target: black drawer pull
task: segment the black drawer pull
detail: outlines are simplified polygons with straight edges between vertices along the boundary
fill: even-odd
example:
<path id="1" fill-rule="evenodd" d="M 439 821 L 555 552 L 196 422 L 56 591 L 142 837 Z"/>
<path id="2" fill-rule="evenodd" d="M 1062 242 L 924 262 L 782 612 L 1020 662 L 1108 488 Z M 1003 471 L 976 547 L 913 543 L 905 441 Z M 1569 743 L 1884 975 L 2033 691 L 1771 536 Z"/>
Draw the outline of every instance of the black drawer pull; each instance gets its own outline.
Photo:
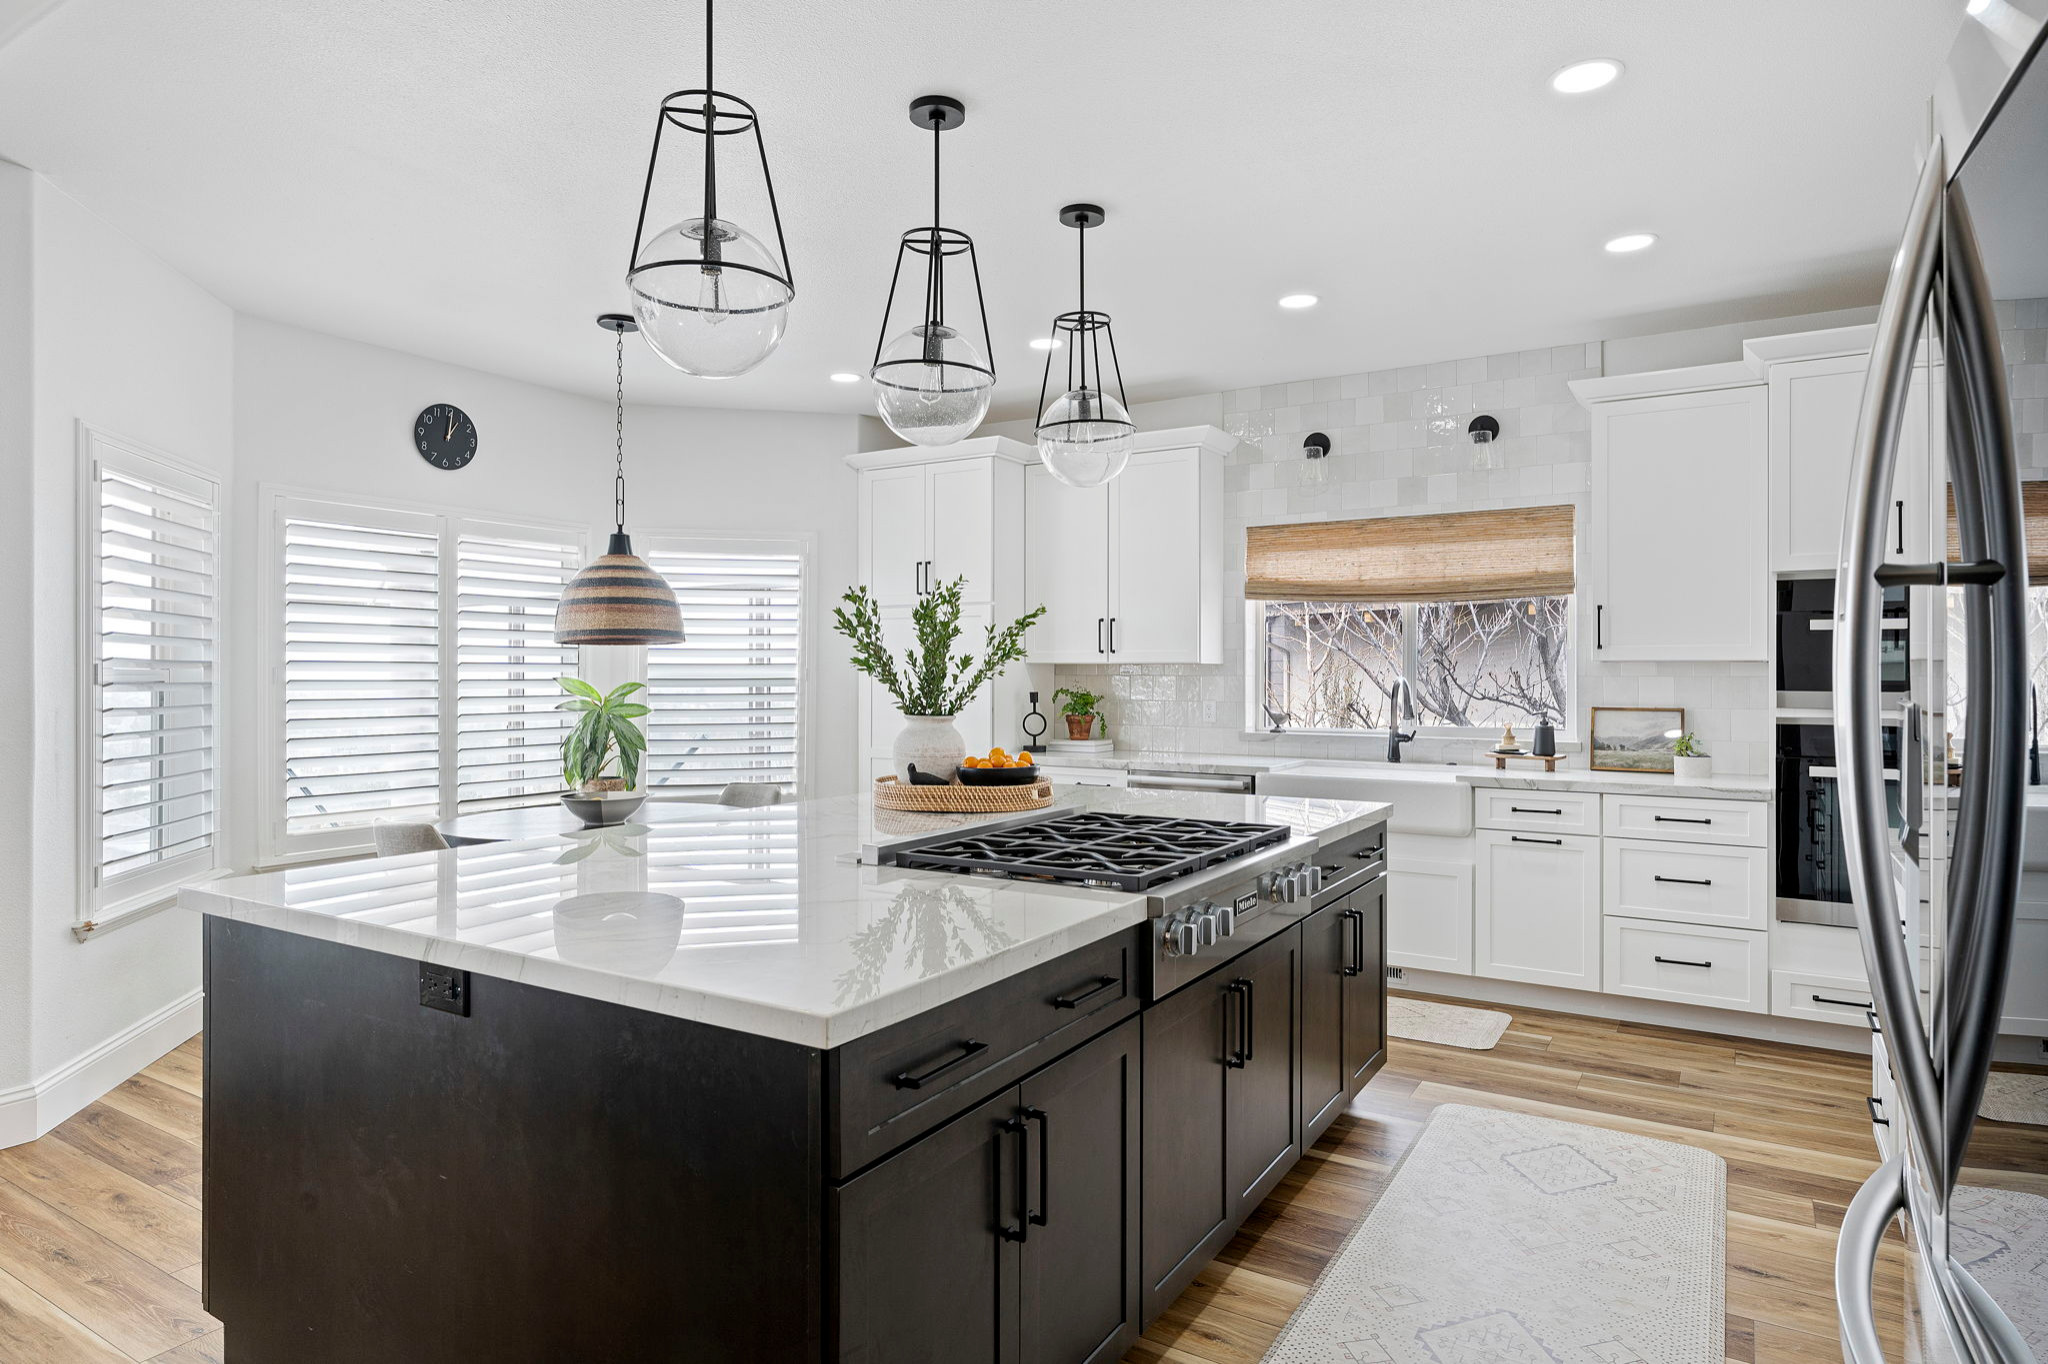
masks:
<path id="1" fill-rule="evenodd" d="M 1356 852 L 1353 856 L 1355 860 L 1376 860 L 1384 855 L 1384 844 Z"/>
<path id="2" fill-rule="evenodd" d="M 1017 1135 L 1018 1140 L 1015 1193 L 1017 1213 L 1017 1222 L 1013 1227 L 999 1215 L 1000 1234 L 1002 1239 L 1020 1243 L 1026 1241 L 1031 1220 L 1029 1212 L 1028 1165 L 1028 1126 L 1024 1118 L 1010 1118 L 1000 1124 L 1002 1131 Z"/>
<path id="3" fill-rule="evenodd" d="M 1655 822 L 1667 822 L 1702 825 L 1711 825 L 1713 821 L 1711 817 L 1683 817 L 1656 815 L 1652 817 Z"/>
<path id="4" fill-rule="evenodd" d="M 1254 1009 L 1255 997 L 1254 993 L 1255 983 L 1250 979 L 1244 979 L 1239 982 L 1242 986 L 1241 999 L 1244 1019 L 1243 1028 L 1243 1059 L 1247 1063 L 1255 1057 Z"/>
<path id="5" fill-rule="evenodd" d="M 1558 838 L 1532 838 L 1515 835 L 1511 835 L 1511 842 L 1562 846 L 1562 840 Z"/>
<path id="6" fill-rule="evenodd" d="M 1564 813 L 1561 808 L 1555 809 L 1528 807 L 1510 806 L 1511 813 L 1530 813 L 1543 815 L 1560 816 Z"/>
<path id="7" fill-rule="evenodd" d="M 894 1077 L 893 1084 L 900 1089 L 921 1089 L 945 1074 L 988 1049 L 988 1043 L 970 1040 L 956 1045 L 962 1048 L 960 1054 L 920 1074 L 900 1073 Z"/>
<path id="8" fill-rule="evenodd" d="M 1891 1120 L 1880 1116 L 1881 1100 L 1874 1096 L 1866 1096 L 1866 1103 L 1873 1125 L 1891 1126 Z"/>
<path id="9" fill-rule="evenodd" d="M 1029 1223 L 1043 1226 L 1048 1225 L 1049 1207 L 1049 1117 L 1045 1110 L 1027 1107 L 1022 1111 L 1026 1121 L 1035 1121 L 1040 1125 L 1039 1142 L 1039 1209 L 1028 1216 Z"/>
<path id="10" fill-rule="evenodd" d="M 1882 1030 L 1874 1009 L 1865 1009 L 1869 1028 L 1872 1034 L 1882 1035 Z"/>
<path id="11" fill-rule="evenodd" d="M 1363 931 L 1363 912 L 1355 909 L 1348 909 L 1341 912 L 1341 916 L 1345 922 L 1346 936 L 1346 954 L 1348 959 L 1342 967 L 1342 975 L 1356 976 L 1362 973 L 1364 954 Z"/>
<path id="12" fill-rule="evenodd" d="M 1712 966 L 1711 961 L 1695 961 L 1666 958 L 1660 955 L 1653 955 L 1653 961 L 1662 964 L 1671 964 L 1706 969 Z"/>
<path id="13" fill-rule="evenodd" d="M 1074 994 L 1055 997 L 1051 1002 L 1052 1006 L 1059 1009 L 1075 1009 L 1090 999 L 1120 984 L 1122 979 L 1117 976 L 1104 976 L 1098 977 L 1095 984 Z"/>
<path id="14" fill-rule="evenodd" d="M 1816 1003 L 1846 1007 L 1861 1010 L 1868 1013 L 1872 1012 L 1869 1002 L 1863 1001 L 1855 1001 L 1821 996 L 1813 993 L 1809 998 Z"/>
<path id="15" fill-rule="evenodd" d="M 1229 998 L 1230 1009 L 1226 1027 L 1229 1042 L 1225 1063 L 1229 1068 L 1243 1068 L 1247 1061 L 1242 1042 L 1244 1026 L 1244 1017 L 1242 1003 L 1244 983 L 1241 979 L 1227 983 L 1224 990 Z"/>
<path id="16" fill-rule="evenodd" d="M 1667 877 L 1662 875 L 1653 875 L 1654 882 L 1706 886 L 1710 886 L 1714 883 L 1709 879 Z"/>

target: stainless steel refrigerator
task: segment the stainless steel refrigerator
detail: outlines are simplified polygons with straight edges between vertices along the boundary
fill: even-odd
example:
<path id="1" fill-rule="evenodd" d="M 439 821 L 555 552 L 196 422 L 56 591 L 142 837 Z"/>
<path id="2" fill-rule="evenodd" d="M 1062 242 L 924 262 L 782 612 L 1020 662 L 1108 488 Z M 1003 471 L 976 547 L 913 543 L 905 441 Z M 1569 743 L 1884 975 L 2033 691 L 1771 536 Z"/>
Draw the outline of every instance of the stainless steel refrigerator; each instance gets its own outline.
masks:
<path id="1" fill-rule="evenodd" d="M 2029 840 L 2031 704 L 2048 616 L 2029 590 L 2028 525 L 2036 520 L 2034 553 L 2048 557 L 2048 348 L 2048 59 L 2039 56 L 2048 0 L 1971 0 L 1933 103 L 1925 159 L 1880 312 L 1856 439 L 1835 599 L 1836 770 L 1855 919 L 1872 988 L 1873 1128 L 1884 1162 L 1845 1212 L 1837 1251 L 1836 1286 L 1844 1354 L 1851 1364 L 1951 1359 L 1996 1364 L 2048 1359 L 2048 901 L 2047 806 L 2038 804 Z M 1886 587 L 1910 591 L 1916 635 L 1907 694 L 1881 690 L 1878 636 Z M 1899 518 L 1924 515 L 1930 544 L 1948 547 L 1938 563 L 1899 562 Z M 1887 808 L 1886 731 L 1892 732 L 1903 799 Z M 1928 423 L 1909 445 L 1936 452 L 1924 465 L 1898 457 L 1907 422 Z"/>

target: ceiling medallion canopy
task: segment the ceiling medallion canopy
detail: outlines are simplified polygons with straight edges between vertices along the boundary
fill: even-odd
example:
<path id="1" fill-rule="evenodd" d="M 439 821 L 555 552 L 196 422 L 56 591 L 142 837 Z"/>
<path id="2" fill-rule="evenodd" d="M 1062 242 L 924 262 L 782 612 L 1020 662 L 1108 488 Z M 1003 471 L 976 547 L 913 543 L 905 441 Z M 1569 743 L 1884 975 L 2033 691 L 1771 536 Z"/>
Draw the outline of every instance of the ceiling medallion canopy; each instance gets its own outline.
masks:
<path id="1" fill-rule="evenodd" d="M 909 229 L 902 236 L 870 376 L 877 411 L 892 431 L 905 440 L 924 446 L 951 444 L 971 434 L 987 414 L 996 379 L 974 244 L 968 233 L 941 226 L 941 137 L 965 121 L 964 104 L 948 96 L 924 95 L 910 103 L 911 123 L 932 133 L 933 209 L 930 226 Z M 947 262 L 964 263 L 972 280 L 983 340 L 980 346 L 946 321 Z M 922 311 L 916 324 L 889 340 L 889 327 L 905 261 L 908 255 L 923 257 L 924 290 Z"/>
<path id="2" fill-rule="evenodd" d="M 623 467 L 623 335 L 638 328 L 633 318 L 620 314 L 603 314 L 596 320 L 615 335 L 615 530 L 604 553 L 576 574 L 563 590 L 555 615 L 555 641 L 573 645 L 653 645 L 679 643 L 685 639 L 676 595 L 662 576 L 634 554 L 624 526 L 625 486 Z"/>
<path id="3" fill-rule="evenodd" d="M 1041 461 L 1053 476 L 1074 487 L 1095 487 L 1121 474 L 1131 453 L 1136 426 L 1129 416 L 1109 315 L 1086 307 L 1085 233 L 1104 222 L 1104 209 L 1094 204 L 1069 204 L 1060 211 L 1060 222 L 1077 230 L 1077 308 L 1053 319 L 1054 347 L 1048 350 L 1036 433 Z M 1065 351 L 1065 388 L 1048 406 L 1046 402 L 1053 360 L 1060 349 Z M 1110 394 L 1107 377 L 1114 375 L 1115 395 Z M 1109 370 L 1103 369 L 1103 350 L 1108 352 Z"/>
<path id="4" fill-rule="evenodd" d="M 730 378 L 752 370 L 777 348 L 786 328 L 794 284 L 758 118 L 752 104 L 713 87 L 712 0 L 705 0 L 705 87 L 668 94 L 661 105 L 626 279 L 639 329 L 653 351 L 676 369 L 701 378 Z M 700 211 L 647 238 L 648 212 L 662 164 L 663 137 L 672 128 L 701 137 L 703 150 Z M 741 138 L 734 146 L 742 151 L 750 134 L 775 238 L 774 248 L 720 212 L 719 140 Z"/>

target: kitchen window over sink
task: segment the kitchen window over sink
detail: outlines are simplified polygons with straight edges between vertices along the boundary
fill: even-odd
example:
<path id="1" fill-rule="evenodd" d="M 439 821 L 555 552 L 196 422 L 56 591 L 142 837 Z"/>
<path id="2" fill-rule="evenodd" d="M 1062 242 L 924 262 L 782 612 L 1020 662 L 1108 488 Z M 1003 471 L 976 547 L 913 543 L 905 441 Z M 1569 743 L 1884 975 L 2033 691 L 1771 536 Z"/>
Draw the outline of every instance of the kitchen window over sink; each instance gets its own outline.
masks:
<path id="1" fill-rule="evenodd" d="M 1388 726 L 1395 683 L 1405 679 L 1412 691 L 1419 725 L 1436 730 L 1497 731 L 1504 723 L 1526 728 L 1544 717 L 1563 727 L 1571 716 L 1574 520 L 1570 505 L 1248 528 L 1246 596 L 1251 602 L 1254 726 L 1321 731 L 1382 731 Z"/>

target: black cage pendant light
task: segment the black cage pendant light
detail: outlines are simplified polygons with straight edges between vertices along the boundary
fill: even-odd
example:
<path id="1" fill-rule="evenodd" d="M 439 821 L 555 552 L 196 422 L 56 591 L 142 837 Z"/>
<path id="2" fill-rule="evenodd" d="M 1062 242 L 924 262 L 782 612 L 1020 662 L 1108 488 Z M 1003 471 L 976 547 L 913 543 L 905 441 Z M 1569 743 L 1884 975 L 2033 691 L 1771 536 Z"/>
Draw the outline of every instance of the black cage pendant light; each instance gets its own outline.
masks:
<path id="1" fill-rule="evenodd" d="M 940 139 L 943 133 L 964 123 L 964 104 L 949 97 L 928 94 L 910 103 L 911 123 L 931 131 L 933 139 L 933 209 L 931 225 L 908 230 L 902 236 L 870 377 L 878 413 L 895 434 L 915 444 L 932 447 L 961 440 L 978 428 L 989 407 L 996 378 L 974 244 L 968 233 L 941 227 Z M 978 349 L 968 336 L 945 322 L 946 263 L 964 258 L 973 281 L 984 344 Z M 905 258 L 909 253 L 924 257 L 924 306 L 919 321 L 890 341 L 889 328 Z"/>
<path id="2" fill-rule="evenodd" d="M 776 349 L 785 331 L 794 285 L 757 113 L 750 103 L 714 89 L 713 77 L 712 1 L 705 0 L 705 87 L 670 93 L 661 104 L 627 277 L 638 326 L 653 351 L 679 370 L 698 377 L 729 378 L 751 371 Z M 671 127 L 700 136 L 703 144 L 701 210 L 647 239 L 649 205 L 661 161 L 663 134 Z M 719 139 L 752 135 L 775 237 L 775 249 L 720 213 Z"/>
<path id="3" fill-rule="evenodd" d="M 607 313 L 598 318 L 599 325 L 615 333 L 615 528 L 605 553 L 576 574 L 564 589 L 556 610 L 556 642 L 577 645 L 656 645 L 683 642 L 684 636 L 678 603 L 667 582 L 634 553 L 624 527 L 625 485 L 623 466 L 623 335 L 637 328 L 633 317 Z"/>
<path id="4" fill-rule="evenodd" d="M 1129 460 L 1136 428 L 1129 415 L 1109 315 L 1086 307 L 1085 233 L 1104 222 L 1104 209 L 1094 204 L 1069 204 L 1060 210 L 1060 222 L 1078 231 L 1078 308 L 1054 318 L 1054 350 L 1048 351 L 1036 433 L 1041 461 L 1055 478 L 1074 487 L 1097 487 L 1120 475 Z M 1066 352 L 1066 382 L 1064 391 L 1047 406 L 1051 367 L 1056 350 Z M 1109 369 L 1103 369 L 1103 349 L 1107 348 Z M 1108 380 L 1113 374 L 1116 392 L 1110 394 Z"/>

